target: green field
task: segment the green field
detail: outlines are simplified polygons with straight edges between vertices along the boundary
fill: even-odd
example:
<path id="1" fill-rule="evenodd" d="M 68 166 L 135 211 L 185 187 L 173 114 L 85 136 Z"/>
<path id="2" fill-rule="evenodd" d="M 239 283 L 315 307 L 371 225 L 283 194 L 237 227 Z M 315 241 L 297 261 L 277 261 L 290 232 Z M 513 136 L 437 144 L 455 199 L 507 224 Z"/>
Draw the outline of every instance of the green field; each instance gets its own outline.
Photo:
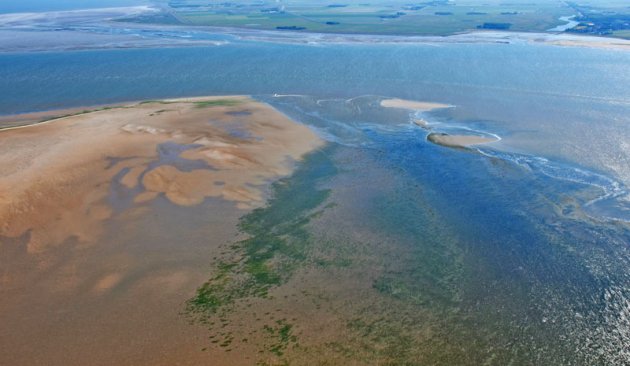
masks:
<path id="1" fill-rule="evenodd" d="M 525 31 L 540 32 L 563 23 L 557 18 L 575 14 L 575 10 L 562 1 L 552 0 L 536 0 L 525 2 L 512 0 L 500 1 L 491 0 L 483 2 L 467 0 L 454 2 L 436 1 L 411 3 L 407 1 L 382 1 L 369 3 L 359 0 L 352 0 L 340 2 L 300 1 L 265 1 L 237 0 L 229 2 L 189 0 L 173 0 L 163 4 L 170 16 L 159 15 L 152 19 L 143 18 L 142 21 L 156 22 L 173 21 L 183 24 L 273 30 L 280 28 L 310 32 L 364 34 L 446 35 L 478 29 L 486 24 L 507 24 L 510 31 Z"/>
<path id="2" fill-rule="evenodd" d="M 626 17 L 630 9 L 623 1 L 613 0 L 604 2 L 588 1 L 579 4 L 557 0 L 534 0 L 525 2 L 520 0 L 488 1 L 469 0 L 449 1 L 442 0 L 418 2 L 401 0 L 368 2 L 360 0 L 335 1 L 291 0 L 234 0 L 230 2 L 194 0 L 157 0 L 164 12 L 124 20 L 138 22 L 227 27 L 268 30 L 284 30 L 325 33 L 400 35 L 448 35 L 480 29 L 494 29 L 521 32 L 543 32 L 563 24 L 558 18 L 562 16 L 604 14 Z M 630 38 L 627 28 L 603 33 L 599 29 L 595 31 L 579 32 L 595 35 L 604 35 L 622 38 Z"/>

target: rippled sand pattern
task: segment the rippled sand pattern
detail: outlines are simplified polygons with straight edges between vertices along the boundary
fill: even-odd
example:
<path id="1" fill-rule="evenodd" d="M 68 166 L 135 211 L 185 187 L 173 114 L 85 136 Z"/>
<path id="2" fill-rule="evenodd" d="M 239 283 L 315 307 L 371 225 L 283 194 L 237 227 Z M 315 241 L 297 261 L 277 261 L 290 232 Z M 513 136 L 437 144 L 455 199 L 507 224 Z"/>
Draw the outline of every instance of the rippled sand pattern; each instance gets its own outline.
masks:
<path id="1" fill-rule="evenodd" d="M 155 365 L 224 363 L 230 356 L 199 351 L 207 345 L 207 330 L 190 325 L 180 314 L 184 303 L 206 279 L 210 259 L 236 236 L 238 218 L 248 210 L 262 205 L 266 199 L 269 183 L 292 172 L 295 164 L 305 154 L 323 143 L 309 128 L 292 121 L 266 104 L 238 96 L 154 101 L 61 114 L 66 116 L 41 122 L 42 114 L 16 116 L 11 128 L 0 130 L 0 332 L 0 364 L 15 365 L 86 364 L 99 365 L 148 364 Z"/>

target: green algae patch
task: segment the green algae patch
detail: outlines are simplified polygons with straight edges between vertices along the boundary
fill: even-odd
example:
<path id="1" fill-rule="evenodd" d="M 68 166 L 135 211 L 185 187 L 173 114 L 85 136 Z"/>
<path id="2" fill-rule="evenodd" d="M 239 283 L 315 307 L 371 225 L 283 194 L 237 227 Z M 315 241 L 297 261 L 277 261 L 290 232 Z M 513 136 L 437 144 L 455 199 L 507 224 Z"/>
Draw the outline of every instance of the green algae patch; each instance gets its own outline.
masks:
<path id="1" fill-rule="evenodd" d="M 206 108 L 220 106 L 234 106 L 238 105 L 242 103 L 243 102 L 239 100 L 229 99 L 220 99 L 218 100 L 200 101 L 194 102 L 194 104 L 196 108 Z"/>
<path id="2" fill-rule="evenodd" d="M 231 245 L 228 255 L 213 266 L 212 277 L 197 290 L 195 296 L 186 303 L 186 314 L 207 325 L 212 325 L 211 319 L 229 314 L 239 304 L 249 299 L 267 298 L 269 289 L 285 284 L 298 268 L 308 260 L 313 240 L 308 228 L 310 221 L 317 216 L 329 196 L 330 191 L 319 187 L 320 182 L 336 173 L 336 169 L 325 151 L 319 151 L 308 156 L 300 165 L 292 176 L 280 180 L 272 185 L 272 197 L 266 206 L 256 209 L 241 218 L 239 228 L 246 238 Z M 279 343 L 284 345 L 272 351 L 277 355 L 284 349 L 288 339 L 292 339 L 290 325 L 277 323 Z"/>
<path id="3" fill-rule="evenodd" d="M 160 104 L 165 105 L 169 104 L 182 103 L 186 103 L 186 101 L 184 100 L 146 100 L 138 103 L 138 105 L 153 104 Z"/>
<path id="4" fill-rule="evenodd" d="M 339 187 L 337 170 L 325 151 L 311 154 L 292 175 L 273 184 L 273 194 L 267 205 L 240 218 L 239 229 L 247 237 L 228 246 L 228 250 L 213 266 L 212 276 L 187 303 L 188 314 L 208 327 L 212 335 L 210 346 L 219 350 L 236 349 L 253 352 L 261 365 L 304 364 L 305 360 L 318 360 L 325 354 L 331 364 L 413 364 L 430 359 L 427 349 L 433 346 L 431 335 L 457 316 L 459 294 L 457 285 L 461 277 L 461 258 L 452 238 L 440 229 L 442 220 L 422 203 L 409 202 L 408 196 L 422 198 L 422 192 L 413 184 L 386 184 L 366 193 L 365 209 L 377 213 L 361 226 L 377 233 L 393 233 L 395 241 L 387 241 L 388 236 L 355 237 L 354 232 L 337 221 L 353 212 L 345 202 L 343 190 L 333 194 L 321 185 Z M 314 328 L 312 322 L 328 321 L 335 318 L 334 330 Z M 344 184 L 343 177 L 352 173 L 343 171 L 338 176 Z M 411 232 L 408 236 L 398 232 L 401 227 Z M 400 200 L 386 200 L 395 192 Z M 333 232 L 327 228 L 339 226 Z"/>
<path id="5" fill-rule="evenodd" d="M 240 104 L 244 101 L 237 99 L 217 99 L 213 100 L 208 100 L 196 101 L 188 102 L 193 104 L 197 108 L 207 108 L 221 106 L 235 106 Z M 187 103 L 186 100 L 148 100 L 137 103 L 140 105 L 149 104 L 165 104 L 163 105 L 178 103 Z"/>
<path id="6" fill-rule="evenodd" d="M 292 334 L 293 326 L 292 324 L 285 322 L 287 321 L 283 319 L 277 321 L 272 325 L 265 325 L 263 328 L 264 330 L 269 336 L 272 341 L 268 348 L 269 352 L 277 356 L 283 356 L 284 352 L 291 344 L 295 344 L 297 341 L 297 337 Z"/>

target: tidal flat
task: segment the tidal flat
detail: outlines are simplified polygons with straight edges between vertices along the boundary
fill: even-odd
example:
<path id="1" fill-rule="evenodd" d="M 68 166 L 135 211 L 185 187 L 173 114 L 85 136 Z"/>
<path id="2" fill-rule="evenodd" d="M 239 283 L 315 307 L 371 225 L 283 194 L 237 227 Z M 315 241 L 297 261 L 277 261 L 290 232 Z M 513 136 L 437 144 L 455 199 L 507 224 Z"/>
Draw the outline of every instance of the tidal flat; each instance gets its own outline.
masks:
<path id="1" fill-rule="evenodd" d="M 199 350 L 206 346 L 206 331 L 189 325 L 181 315 L 186 300 L 207 278 L 206 266 L 237 233 L 236 224 L 242 213 L 265 204 L 269 182 L 289 174 L 306 153 L 321 146 L 323 142 L 305 126 L 293 122 L 269 106 L 246 97 L 232 96 L 149 101 L 60 113 L 57 118 L 38 115 L 18 116 L 19 125 L 0 131 L 3 175 L 0 179 L 0 247 L 2 251 L 2 361 L 11 364 L 172 364 L 177 362 L 198 363 L 211 357 Z"/>
<path id="2" fill-rule="evenodd" d="M 85 23 L 78 30 L 42 31 L 48 38 L 69 33 L 96 41 L 81 47 L 100 50 L 67 51 L 36 44 L 19 54 L 8 42 L 0 55 L 0 89 L 9 91 L 0 98 L 1 127 L 2 175 L 1 200 L 34 221 L 11 218 L 0 239 L 0 364 L 21 365 L 56 364 L 383 365 L 473 365 L 538 364 L 611 365 L 628 363 L 630 276 L 628 196 L 630 182 L 628 54 L 622 40 L 571 38 L 608 43 L 605 48 L 590 46 L 560 47 L 548 43 L 563 36 L 472 34 L 444 38 L 347 36 L 247 31 L 222 33 L 116 24 L 123 37 L 147 36 L 113 50 L 120 43 L 96 42 L 105 26 Z M 453 148 L 428 141 L 431 135 L 498 137 L 491 143 Z M 38 35 L 29 28 L 7 31 L 7 39 L 17 32 Z M 10 114 L 61 109 L 77 109 L 16 116 Z M 223 43 L 208 47 L 201 40 Z"/>

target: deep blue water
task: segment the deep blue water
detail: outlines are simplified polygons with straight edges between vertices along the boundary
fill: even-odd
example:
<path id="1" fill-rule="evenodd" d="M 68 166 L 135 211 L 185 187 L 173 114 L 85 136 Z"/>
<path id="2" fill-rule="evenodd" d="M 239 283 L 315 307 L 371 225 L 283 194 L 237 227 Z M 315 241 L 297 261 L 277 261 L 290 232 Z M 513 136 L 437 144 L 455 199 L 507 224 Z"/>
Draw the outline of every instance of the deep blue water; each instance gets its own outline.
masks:
<path id="1" fill-rule="evenodd" d="M 504 110 L 500 117 L 521 112 L 532 106 L 543 107 L 540 114 L 557 109 L 547 105 L 558 100 L 574 99 L 612 108 L 619 102 L 626 108 L 630 95 L 627 86 L 630 76 L 627 66 L 630 57 L 627 52 L 528 45 L 465 44 L 423 45 L 346 45 L 306 46 L 266 43 L 239 42 L 221 47 L 178 48 L 26 54 L 3 54 L 0 59 L 2 71 L 1 88 L 5 91 L 0 106 L 0 113 L 13 113 L 62 105 L 117 101 L 149 97 L 238 93 L 261 94 L 309 94 L 323 96 L 351 97 L 367 94 L 389 95 L 424 100 L 450 101 L 481 118 L 492 116 L 499 110 Z M 508 97 L 522 99 L 508 112 L 498 106 L 487 111 L 489 105 Z"/>
<path id="2" fill-rule="evenodd" d="M 222 94 L 306 94 L 322 98 L 335 97 L 349 98 L 370 94 L 449 103 L 457 106 L 448 117 L 460 121 L 476 121 L 479 125 L 503 137 L 502 149 L 533 153 L 564 160 L 580 161 L 592 168 L 606 170 L 630 183 L 630 171 L 605 161 L 620 155 L 618 150 L 610 151 L 611 143 L 625 155 L 623 163 L 627 163 L 628 147 L 620 146 L 630 139 L 628 110 L 630 103 L 630 53 L 617 51 L 516 44 L 373 45 L 344 45 L 310 46 L 247 42 L 234 42 L 221 47 L 180 48 L 17 54 L 0 54 L 0 114 L 11 114 L 30 111 L 164 97 Z M 600 154 L 590 154 L 594 147 Z"/>

